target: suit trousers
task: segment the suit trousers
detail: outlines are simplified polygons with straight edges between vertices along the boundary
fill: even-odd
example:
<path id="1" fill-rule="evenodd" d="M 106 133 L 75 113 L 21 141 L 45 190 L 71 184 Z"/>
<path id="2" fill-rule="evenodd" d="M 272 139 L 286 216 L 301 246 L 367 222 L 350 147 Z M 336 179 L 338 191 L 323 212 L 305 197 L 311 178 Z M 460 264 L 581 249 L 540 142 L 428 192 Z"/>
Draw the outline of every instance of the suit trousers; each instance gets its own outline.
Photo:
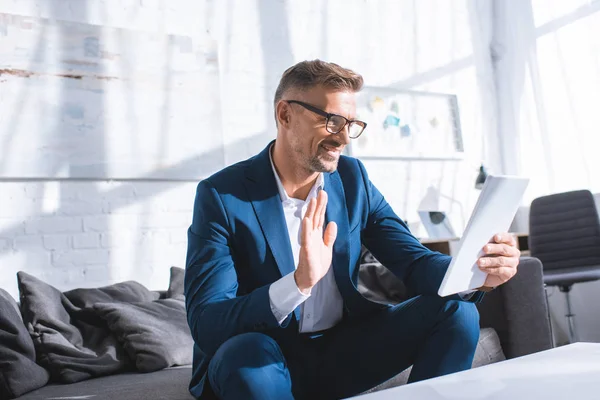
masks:
<path id="1" fill-rule="evenodd" d="M 331 329 L 319 334 L 301 334 L 291 343 L 280 344 L 267 333 L 251 332 L 232 337 L 220 346 L 209 364 L 208 379 L 213 392 L 220 399 L 339 399 L 359 394 L 391 378 L 413 365 L 409 383 L 468 369 L 471 365 L 479 336 L 479 315 L 474 303 L 422 295 L 362 318 L 347 318 Z"/>

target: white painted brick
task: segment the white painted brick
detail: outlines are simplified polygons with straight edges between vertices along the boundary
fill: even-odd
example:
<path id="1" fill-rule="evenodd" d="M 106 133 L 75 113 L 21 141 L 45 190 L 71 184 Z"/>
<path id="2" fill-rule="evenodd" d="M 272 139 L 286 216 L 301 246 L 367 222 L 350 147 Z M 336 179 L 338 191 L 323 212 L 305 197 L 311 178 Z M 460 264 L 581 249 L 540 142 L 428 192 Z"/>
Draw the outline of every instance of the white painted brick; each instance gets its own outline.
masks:
<path id="1" fill-rule="evenodd" d="M 81 200 L 77 201 L 68 201 L 60 202 L 60 207 L 55 213 L 59 215 L 70 216 L 82 216 L 87 215 L 102 214 L 104 211 L 104 203 L 101 201 L 88 201 Z"/>
<path id="2" fill-rule="evenodd" d="M 19 296 L 17 285 L 16 273 L 19 271 L 24 271 L 35 276 L 41 276 L 43 271 L 47 270 L 51 266 L 50 257 L 50 252 L 44 251 L 32 250 L 23 251 L 13 251 L 0 254 L 0 287 L 8 291 L 14 298 L 18 300 Z"/>
<path id="3" fill-rule="evenodd" d="M 79 250 L 58 251 L 52 252 L 52 265 L 56 267 L 82 266 L 85 265 L 95 265 L 100 264 L 104 265 L 108 264 L 110 257 L 109 251 L 106 249 L 77 249 Z"/>
<path id="4" fill-rule="evenodd" d="M 0 239 L 0 251 L 5 251 L 11 248 L 12 248 L 13 242 L 12 240 L 6 239 Z"/>
<path id="5" fill-rule="evenodd" d="M 148 218 L 143 218 L 140 222 L 140 227 L 147 229 L 157 229 L 179 227 L 187 227 L 191 224 L 192 218 L 192 213 L 161 213 L 159 214 L 155 214 Z"/>
<path id="6" fill-rule="evenodd" d="M 106 265 L 100 264 L 96 265 L 91 265 L 85 266 L 82 270 L 83 280 L 86 284 L 90 282 L 95 282 L 98 284 L 95 286 L 104 286 L 118 282 L 120 280 L 114 279 L 111 272 L 113 268 L 107 268 Z M 130 277 L 125 279 L 131 279 Z"/>
<path id="7" fill-rule="evenodd" d="M 22 196 L 16 196 L 10 197 L 0 196 L 0 218 L 19 217 L 25 217 L 40 212 L 41 206 L 41 202 L 37 199 L 29 199 Z"/>
<path id="8" fill-rule="evenodd" d="M 187 229 L 173 229 L 169 231 L 170 239 L 170 243 L 172 244 L 176 244 L 187 243 Z"/>
<path id="9" fill-rule="evenodd" d="M 137 235 L 132 232 L 114 232 L 110 233 L 101 233 L 101 246 L 104 248 L 115 248 L 127 246 L 133 246 L 137 245 L 136 241 Z"/>
<path id="10" fill-rule="evenodd" d="M 102 181 L 97 183 L 96 184 L 94 190 L 101 199 L 108 200 L 116 200 L 124 198 L 131 198 L 135 197 L 134 184 L 129 182 Z"/>
<path id="11" fill-rule="evenodd" d="M 169 232 L 157 230 L 158 231 L 119 231 L 101 234 L 101 246 L 105 248 L 113 248 L 149 246 L 166 245 L 170 244 L 170 239 Z"/>
<path id="12" fill-rule="evenodd" d="M 83 217 L 83 225 L 84 231 L 103 232 L 109 231 L 111 226 L 110 221 L 110 217 L 107 215 L 103 216 L 91 216 Z"/>
<path id="13" fill-rule="evenodd" d="M 57 198 L 60 200 L 78 200 L 84 193 L 88 193 L 90 185 L 92 184 L 88 183 L 75 182 L 71 183 L 54 181 L 48 182 L 33 182 L 25 184 L 24 189 L 25 197 L 30 199 Z M 58 190 L 48 190 L 51 184 L 59 184 Z"/>
<path id="14" fill-rule="evenodd" d="M 2 197 L 4 198 L 23 197 L 25 192 L 25 188 L 27 184 L 23 182 L 2 182 Z"/>
<path id="15" fill-rule="evenodd" d="M 75 217 L 57 217 L 46 217 L 25 221 L 25 232 L 28 234 L 62 233 L 74 232 L 78 232 L 82 231 L 82 222 L 81 218 Z"/>
<path id="16" fill-rule="evenodd" d="M 43 244 L 45 249 L 50 250 L 60 250 L 65 251 L 71 248 L 71 235 L 43 235 Z"/>
<path id="17" fill-rule="evenodd" d="M 168 191 L 178 188 L 182 184 L 178 182 L 136 182 L 134 187 L 134 191 L 136 198 L 155 198 Z"/>
<path id="18" fill-rule="evenodd" d="M 29 236 L 19 236 L 14 238 L 13 243 L 13 248 L 18 251 L 22 250 L 33 249 L 42 249 L 44 248 L 43 244 L 43 240 L 41 236 L 27 235 Z"/>
<path id="19" fill-rule="evenodd" d="M 152 214 L 142 214 L 134 215 L 121 214 L 98 216 L 89 216 L 83 218 L 84 231 L 102 232 L 106 232 L 134 230 L 162 229 L 178 227 L 183 227 L 187 228 L 190 224 L 192 219 L 191 213 L 156 213 Z"/>
<path id="20" fill-rule="evenodd" d="M 85 249 L 100 248 L 100 233 L 85 233 L 83 234 L 73 235 L 73 249 Z"/>
<path id="21" fill-rule="evenodd" d="M 105 214 L 100 216 L 92 216 L 84 217 L 84 230 L 87 232 L 92 231 L 90 232 L 136 231 L 141 229 L 144 219 L 149 216 L 135 214 L 127 215 L 115 214 L 117 215 Z"/>
<path id="22" fill-rule="evenodd" d="M 34 182 L 30 183 L 26 183 L 24 187 L 24 191 L 25 197 L 32 199 L 41 198 L 44 192 L 44 183 L 42 182 Z"/>
<path id="23" fill-rule="evenodd" d="M 63 280 L 66 290 L 70 290 L 76 288 L 100 287 L 109 285 L 118 282 L 118 279 L 114 279 L 108 268 L 103 264 L 97 264 L 93 265 L 60 267 L 52 267 L 56 273 L 62 275 Z"/>
<path id="24" fill-rule="evenodd" d="M 149 209 L 142 206 L 144 205 L 134 198 L 123 198 L 112 200 L 107 202 L 105 206 L 105 212 L 109 214 L 134 214 L 151 213 L 157 210 Z"/>
<path id="25" fill-rule="evenodd" d="M 17 218 L 0 218 L 0 237 L 7 238 L 11 238 L 15 236 L 25 234 L 25 223 L 23 219 Z"/>

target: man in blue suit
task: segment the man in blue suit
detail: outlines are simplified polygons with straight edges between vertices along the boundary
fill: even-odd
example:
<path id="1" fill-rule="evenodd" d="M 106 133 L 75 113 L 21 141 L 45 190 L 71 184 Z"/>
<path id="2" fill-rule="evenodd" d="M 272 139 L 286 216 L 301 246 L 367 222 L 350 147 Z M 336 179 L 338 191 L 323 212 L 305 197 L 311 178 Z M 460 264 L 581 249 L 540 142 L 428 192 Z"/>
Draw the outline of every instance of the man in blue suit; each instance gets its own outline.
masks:
<path id="1" fill-rule="evenodd" d="M 470 368 L 479 335 L 479 317 L 474 302 L 481 300 L 482 292 L 506 282 L 515 274 L 520 254 L 511 235 L 500 233 L 486 245 L 479 266 L 490 274 L 481 290 L 443 298 L 436 295 L 451 258 L 428 250 L 417 241 L 369 179 L 364 167 L 358 160 L 340 155 L 345 146 L 364 131 L 366 124 L 355 119 L 355 93 L 362 88 L 363 78 L 352 70 L 317 60 L 302 62 L 285 71 L 274 98 L 277 136 L 260 154 L 220 171 L 198 184 L 192 224 L 189 229 L 185 287 L 188 320 L 195 343 L 193 375 L 189 390 L 197 398 L 247 399 L 342 398 L 358 394 L 413 366 L 409 382 L 413 382 Z M 397 306 L 370 303 L 356 291 L 361 244 L 365 245 L 377 259 L 403 281 L 415 297 Z"/>

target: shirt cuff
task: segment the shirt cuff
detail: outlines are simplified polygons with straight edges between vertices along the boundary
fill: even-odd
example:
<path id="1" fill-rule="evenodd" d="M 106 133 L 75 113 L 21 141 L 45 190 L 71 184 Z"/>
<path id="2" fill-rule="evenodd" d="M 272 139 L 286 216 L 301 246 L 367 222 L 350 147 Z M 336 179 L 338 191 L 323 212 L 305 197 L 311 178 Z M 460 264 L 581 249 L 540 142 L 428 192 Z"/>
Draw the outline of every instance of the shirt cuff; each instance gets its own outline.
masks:
<path id="1" fill-rule="evenodd" d="M 307 295 L 301 292 L 296 283 L 294 277 L 294 272 L 291 272 L 273 283 L 269 288 L 269 294 L 270 306 L 274 316 L 280 325 L 284 322 L 288 315 L 292 313 L 296 307 L 300 305 L 310 297 L 310 293 Z"/>
<path id="2" fill-rule="evenodd" d="M 473 296 L 473 294 L 477 291 L 473 290 L 470 290 L 466 291 L 458 293 L 458 294 L 461 299 L 461 300 L 466 301 L 470 300 Z"/>

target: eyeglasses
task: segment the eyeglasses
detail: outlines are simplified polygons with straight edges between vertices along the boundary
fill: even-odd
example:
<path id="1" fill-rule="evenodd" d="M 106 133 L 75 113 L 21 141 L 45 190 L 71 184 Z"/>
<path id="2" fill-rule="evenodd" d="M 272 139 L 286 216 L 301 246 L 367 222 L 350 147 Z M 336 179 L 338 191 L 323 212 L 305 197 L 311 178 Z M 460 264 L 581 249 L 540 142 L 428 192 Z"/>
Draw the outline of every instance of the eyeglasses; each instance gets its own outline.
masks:
<path id="1" fill-rule="evenodd" d="M 357 120 L 350 120 L 340 115 L 325 112 L 325 111 L 303 102 L 294 100 L 286 100 L 286 102 L 290 104 L 294 103 L 300 105 L 306 109 L 326 118 L 326 130 L 330 133 L 337 134 L 343 130 L 346 125 L 348 125 L 348 133 L 350 138 L 354 139 L 359 137 L 367 126 L 367 123 Z"/>

